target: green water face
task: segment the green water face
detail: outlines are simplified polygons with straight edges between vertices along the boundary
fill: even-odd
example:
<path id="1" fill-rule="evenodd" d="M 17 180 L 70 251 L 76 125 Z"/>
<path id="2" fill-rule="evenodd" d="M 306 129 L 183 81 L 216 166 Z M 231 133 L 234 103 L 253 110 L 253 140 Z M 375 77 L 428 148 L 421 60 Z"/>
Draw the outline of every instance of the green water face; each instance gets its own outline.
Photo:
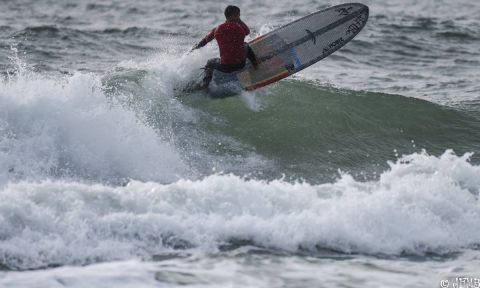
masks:
<path id="1" fill-rule="evenodd" d="M 257 95 L 256 101 L 260 102 L 261 108 L 254 111 L 242 102 L 241 96 L 222 99 L 195 99 L 193 105 L 208 115 L 202 119 L 209 133 L 227 135 L 259 154 L 273 161 L 274 165 L 261 172 L 276 178 L 279 174 L 269 170 L 282 171 L 287 177 L 307 179 L 316 182 L 337 176 L 337 170 L 348 171 L 358 176 L 371 177 L 385 169 L 387 160 L 394 160 L 399 156 L 425 150 L 433 155 L 441 154 L 447 149 L 453 149 L 458 154 L 478 151 L 480 139 L 480 119 L 479 115 L 413 98 L 378 93 L 360 92 L 321 87 L 311 82 L 289 80 L 274 86 L 268 95 Z M 224 154 L 233 152 L 227 148 L 222 149 Z M 472 160 L 477 163 L 480 157 L 474 156 Z"/>

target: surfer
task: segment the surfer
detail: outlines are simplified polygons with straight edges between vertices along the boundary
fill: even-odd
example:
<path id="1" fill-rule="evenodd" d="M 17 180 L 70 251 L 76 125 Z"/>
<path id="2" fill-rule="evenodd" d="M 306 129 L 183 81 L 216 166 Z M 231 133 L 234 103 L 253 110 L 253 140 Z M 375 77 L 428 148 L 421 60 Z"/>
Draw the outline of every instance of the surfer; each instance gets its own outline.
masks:
<path id="1" fill-rule="evenodd" d="M 192 51 L 201 48 L 214 39 L 216 39 L 220 50 L 220 58 L 209 59 L 205 67 L 205 74 L 202 83 L 202 88 L 207 88 L 213 76 L 213 70 L 216 69 L 225 73 L 229 73 L 243 69 L 246 64 L 246 57 L 250 60 L 256 70 L 258 63 L 253 50 L 244 41 L 245 37 L 250 33 L 250 29 L 240 18 L 240 9 L 236 6 L 230 5 L 226 7 L 224 12 L 226 19 L 224 23 L 213 29 L 197 44 L 192 49 Z"/>

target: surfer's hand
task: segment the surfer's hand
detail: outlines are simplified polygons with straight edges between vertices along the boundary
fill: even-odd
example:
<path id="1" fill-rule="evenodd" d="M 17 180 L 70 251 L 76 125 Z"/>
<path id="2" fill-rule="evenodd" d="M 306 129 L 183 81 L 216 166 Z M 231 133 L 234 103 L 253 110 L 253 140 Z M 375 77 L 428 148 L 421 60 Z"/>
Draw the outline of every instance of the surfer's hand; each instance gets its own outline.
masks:
<path id="1" fill-rule="evenodd" d="M 205 46 L 210 40 L 208 40 L 205 38 L 203 39 L 198 43 L 193 46 L 191 50 L 192 51 L 200 48 Z"/>
<path id="2" fill-rule="evenodd" d="M 188 53 L 190 53 L 199 48 L 199 44 L 195 44 L 190 50 Z"/>

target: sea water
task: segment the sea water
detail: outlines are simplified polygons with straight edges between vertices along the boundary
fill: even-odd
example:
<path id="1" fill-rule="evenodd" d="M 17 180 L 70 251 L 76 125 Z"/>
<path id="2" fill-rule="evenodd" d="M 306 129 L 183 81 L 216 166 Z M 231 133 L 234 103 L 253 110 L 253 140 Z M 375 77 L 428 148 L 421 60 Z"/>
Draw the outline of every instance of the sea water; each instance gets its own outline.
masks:
<path id="1" fill-rule="evenodd" d="M 471 0 L 447 1 L 387 0 L 362 2 L 370 7 L 370 19 L 362 32 L 350 43 L 326 59 L 285 80 L 253 92 L 243 92 L 234 97 L 214 99 L 206 91 L 182 92 L 187 84 L 200 78 L 205 61 L 219 54 L 215 42 L 188 55 L 187 51 L 215 26 L 223 22 L 224 1 L 140 1 L 118 0 L 92 1 L 21 0 L 0 2 L 0 287 L 426 287 L 453 287 L 456 277 L 480 278 L 480 68 L 480 2 Z M 248 40 L 310 13 L 340 3 L 316 1 L 249 1 L 239 1 L 243 19 L 253 30 Z"/>

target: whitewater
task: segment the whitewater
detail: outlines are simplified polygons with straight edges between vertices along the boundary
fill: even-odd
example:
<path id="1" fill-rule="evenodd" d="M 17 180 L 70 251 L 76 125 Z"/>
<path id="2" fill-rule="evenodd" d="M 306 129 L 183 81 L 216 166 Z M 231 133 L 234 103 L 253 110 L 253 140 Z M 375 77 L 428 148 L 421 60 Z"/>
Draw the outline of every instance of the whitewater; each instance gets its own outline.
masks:
<path id="1" fill-rule="evenodd" d="M 222 18 L 219 3 L 162 2 L 117 0 L 98 3 L 86 1 L 10 1 L 0 4 L 0 96 L 0 287 L 329 287 L 333 286 L 438 287 L 441 280 L 462 277 L 480 278 L 480 106 L 479 65 L 480 22 L 474 17 L 480 8 L 476 2 L 463 0 L 458 4 L 409 1 L 367 1 L 372 15 L 363 32 L 343 49 L 294 77 L 263 89 L 217 100 L 204 92 L 182 93 L 181 87 L 200 76 L 205 60 L 218 54 L 214 44 L 187 56 L 189 47 Z M 316 10 L 336 4 L 315 2 L 311 8 L 284 1 L 264 1 L 255 12 L 248 8 L 254 1 L 241 2 L 242 15 L 256 36 Z M 257 13 L 269 16 L 267 23 Z"/>

